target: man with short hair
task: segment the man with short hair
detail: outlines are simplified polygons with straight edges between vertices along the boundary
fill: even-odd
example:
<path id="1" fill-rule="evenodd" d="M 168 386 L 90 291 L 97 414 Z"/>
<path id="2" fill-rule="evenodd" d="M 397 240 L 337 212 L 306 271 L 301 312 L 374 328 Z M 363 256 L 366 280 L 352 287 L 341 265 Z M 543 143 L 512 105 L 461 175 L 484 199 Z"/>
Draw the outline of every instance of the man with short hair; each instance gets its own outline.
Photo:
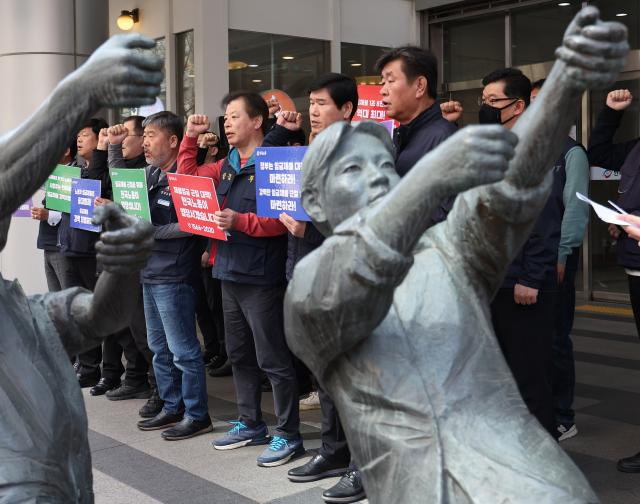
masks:
<path id="1" fill-rule="evenodd" d="M 183 132 L 182 120 L 173 113 L 164 111 L 148 116 L 144 122 L 144 152 L 148 165 L 147 183 L 152 223 L 155 227 L 155 244 L 152 255 L 141 275 L 149 349 L 154 353 L 153 362 L 158 392 L 164 408 L 155 416 L 137 423 L 140 430 L 155 430 L 169 428 L 160 435 L 166 440 L 182 440 L 213 431 L 208 409 L 205 371 L 195 325 L 195 289 L 191 286 L 198 281 L 201 255 L 204 249 L 204 241 L 201 237 L 180 231 L 176 212 L 171 195 L 167 175 L 176 171 L 178 151 Z"/>
<path id="2" fill-rule="evenodd" d="M 563 161 L 554 164 L 552 192 L 531 234 L 510 265 L 500 288 L 491 304 L 492 319 L 497 339 L 518 386 L 525 403 L 531 412 L 552 436 L 558 436 L 553 413 L 552 376 L 552 350 L 556 320 L 556 305 L 558 293 L 557 264 L 561 225 L 564 209 L 563 196 L 566 174 Z M 531 82 L 519 69 L 505 68 L 489 73 L 483 80 L 482 104 L 479 113 L 479 119 L 481 124 L 499 124 L 511 130 L 530 104 Z"/>
<path id="3" fill-rule="evenodd" d="M 212 177 L 221 209 L 215 215 L 216 225 L 228 234 L 228 241 L 216 241 L 211 251 L 213 258 L 212 276 L 221 279 L 226 344 L 228 356 L 232 366 L 239 416 L 232 429 L 224 436 L 213 441 L 214 449 L 228 450 L 251 445 L 270 444 L 257 459 L 258 465 L 266 467 L 281 465 L 305 452 L 299 430 L 298 389 L 292 358 L 284 337 L 282 304 L 286 285 L 285 270 L 287 247 L 287 229 L 278 219 L 257 217 L 254 150 L 263 144 L 268 115 L 267 106 L 262 97 L 254 93 L 238 92 L 227 95 L 222 102 L 225 107 L 224 128 L 231 149 L 227 157 L 215 163 L 197 166 L 197 136 L 209 130 L 209 118 L 204 115 L 193 115 L 189 117 L 178 160 L 179 173 Z M 267 426 L 262 419 L 260 370 L 265 372 L 272 386 L 277 424 L 273 437 L 269 440 Z M 297 113 L 295 123 L 301 121 Z"/>
<path id="4" fill-rule="evenodd" d="M 443 118 L 440 106 L 437 101 L 437 60 L 431 52 L 414 46 L 404 46 L 387 51 L 376 61 L 376 70 L 381 73 L 383 85 L 380 92 L 387 116 L 399 122 L 400 126 L 394 130 L 395 164 L 399 175 L 404 176 L 422 156 L 429 152 L 456 131 L 456 126 Z M 430 215 L 430 222 L 434 224 L 445 219 L 456 196 L 452 196 Z"/>

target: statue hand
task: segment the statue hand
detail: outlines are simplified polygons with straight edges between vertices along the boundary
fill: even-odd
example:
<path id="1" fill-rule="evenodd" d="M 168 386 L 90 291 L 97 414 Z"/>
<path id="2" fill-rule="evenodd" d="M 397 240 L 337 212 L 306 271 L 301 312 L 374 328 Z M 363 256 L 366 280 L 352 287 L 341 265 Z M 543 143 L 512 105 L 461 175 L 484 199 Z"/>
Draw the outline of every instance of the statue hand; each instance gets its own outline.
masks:
<path id="1" fill-rule="evenodd" d="M 437 168 L 438 173 L 433 176 L 444 185 L 446 194 L 456 194 L 476 186 L 497 182 L 503 179 L 509 163 L 515 153 L 515 147 L 518 142 L 518 137 L 506 128 L 498 125 L 491 125 L 481 126 L 476 125 L 463 128 L 453 135 L 439 146 L 436 150 L 442 158 L 437 167 L 431 165 L 429 169 Z"/>
<path id="2" fill-rule="evenodd" d="M 85 91 L 91 100 L 92 105 L 99 107 L 116 107 L 149 105 L 153 104 L 160 91 L 160 84 L 163 78 L 162 73 L 163 61 L 158 57 L 148 52 L 142 52 L 137 49 L 152 49 L 155 45 L 155 41 L 139 34 L 114 35 L 97 49 L 85 63 L 71 77 L 74 87 L 79 87 Z"/>
<path id="3" fill-rule="evenodd" d="M 102 224 L 104 229 L 99 241 L 95 245 L 98 263 L 102 265 L 105 271 L 116 274 L 130 274 L 144 268 L 151 253 L 154 242 L 153 234 L 154 230 L 151 223 L 126 214 L 122 208 L 113 203 L 94 207 L 93 223 L 97 225 Z"/>
<path id="4" fill-rule="evenodd" d="M 616 22 L 604 22 L 599 19 L 599 12 L 597 8 L 589 6 L 580 11 L 566 30 L 562 46 L 556 50 L 556 57 L 567 65 L 565 75 L 578 89 L 593 88 L 603 88 L 615 82 L 617 76 L 624 66 L 629 47 L 627 40 L 627 28 L 623 24 Z"/>

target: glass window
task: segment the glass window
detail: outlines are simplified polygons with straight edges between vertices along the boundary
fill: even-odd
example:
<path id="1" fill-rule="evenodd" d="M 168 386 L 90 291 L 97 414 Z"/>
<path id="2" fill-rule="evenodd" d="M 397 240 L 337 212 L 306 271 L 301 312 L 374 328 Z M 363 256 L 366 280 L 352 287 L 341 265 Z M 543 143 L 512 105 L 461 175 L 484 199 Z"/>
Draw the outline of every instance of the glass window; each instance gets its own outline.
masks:
<path id="1" fill-rule="evenodd" d="M 514 11 L 512 15 L 512 59 L 513 65 L 524 65 L 555 60 L 555 49 L 561 45 L 564 32 L 576 13 L 581 7 L 581 1 L 577 0 L 563 2 L 556 2 L 547 6 Z"/>
<path id="2" fill-rule="evenodd" d="M 386 47 L 348 43 L 341 43 L 341 72 L 346 75 L 353 77 L 360 83 L 367 84 L 378 83 L 380 79 L 378 73 L 375 69 L 375 63 L 382 54 L 390 48 Z"/>
<path id="3" fill-rule="evenodd" d="M 613 20 L 624 23 L 627 27 L 629 31 L 629 44 L 632 49 L 640 49 L 640 0 L 593 0 L 588 2 L 598 7 L 601 13 L 601 18 L 608 21 Z"/>
<path id="4" fill-rule="evenodd" d="M 308 116 L 308 87 L 315 78 L 330 71 L 330 48 L 329 41 L 240 30 L 229 30 L 229 91 L 247 90 L 261 93 L 276 89 L 285 92 L 293 101 L 298 112 Z M 308 128 L 308 120 L 303 122 L 304 127 Z"/>
<path id="5" fill-rule="evenodd" d="M 503 16 L 477 19 L 468 21 L 447 23 L 443 24 L 443 42 L 444 46 L 443 55 L 444 80 L 450 82 L 463 81 L 479 79 L 491 71 L 505 66 L 505 21 Z"/>
<path id="6" fill-rule="evenodd" d="M 194 32 L 192 30 L 176 34 L 176 57 L 177 79 L 177 115 L 183 117 L 185 124 L 188 117 L 195 112 L 195 88 L 194 84 L 195 78 L 194 55 Z"/>

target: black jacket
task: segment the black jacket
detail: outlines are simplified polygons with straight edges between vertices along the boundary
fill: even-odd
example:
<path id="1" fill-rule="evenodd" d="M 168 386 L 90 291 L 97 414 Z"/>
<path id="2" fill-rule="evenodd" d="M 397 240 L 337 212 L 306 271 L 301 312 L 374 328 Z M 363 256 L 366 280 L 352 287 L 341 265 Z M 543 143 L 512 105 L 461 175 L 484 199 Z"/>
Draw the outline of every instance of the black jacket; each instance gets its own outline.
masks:
<path id="1" fill-rule="evenodd" d="M 177 216 L 171 195 L 167 178 L 164 174 L 160 174 L 158 168 L 148 166 L 147 181 L 151 217 L 155 230 L 155 240 L 151 256 L 146 266 L 142 271 L 141 278 L 143 283 L 157 284 L 182 282 L 196 285 L 200 280 L 200 261 L 206 245 L 206 238 L 180 231 Z M 174 165 L 169 172 L 175 172 L 178 165 Z"/>
<path id="2" fill-rule="evenodd" d="M 624 111 L 617 111 L 605 105 L 598 118 L 590 136 L 588 153 L 590 164 L 600 166 L 615 171 L 620 171 L 621 177 L 618 188 L 618 194 L 617 203 L 626 211 L 635 215 L 640 215 L 640 154 L 640 139 L 614 144 L 613 138 L 620 124 Z M 629 238 L 622 228 L 622 233 L 617 241 L 616 247 L 617 261 L 623 267 L 635 270 L 640 270 L 640 249 L 636 240 Z"/>
<path id="3" fill-rule="evenodd" d="M 396 170 L 402 178 L 416 163 L 419 159 L 432 150 L 458 130 L 455 125 L 443 118 L 439 103 L 435 102 L 432 106 L 425 110 L 409 123 L 395 129 L 393 139 L 396 150 Z M 431 225 L 443 221 L 452 207 L 455 197 L 451 197 L 440 206 L 430 217 Z"/>
<path id="4" fill-rule="evenodd" d="M 286 267 L 286 274 L 287 282 L 291 280 L 295 266 L 302 258 L 320 246 L 323 242 L 325 237 L 311 222 L 307 222 L 305 232 L 303 237 L 299 238 L 289 234 L 288 237 L 288 245 Z"/>

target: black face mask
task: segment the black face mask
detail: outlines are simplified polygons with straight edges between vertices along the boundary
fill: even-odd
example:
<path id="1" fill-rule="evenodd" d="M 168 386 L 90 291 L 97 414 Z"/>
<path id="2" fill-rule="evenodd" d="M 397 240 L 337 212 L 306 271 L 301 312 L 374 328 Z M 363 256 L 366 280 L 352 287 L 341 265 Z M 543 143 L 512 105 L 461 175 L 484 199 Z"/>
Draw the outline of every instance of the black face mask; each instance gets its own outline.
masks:
<path id="1" fill-rule="evenodd" d="M 479 124 L 498 124 L 502 125 L 506 123 L 512 119 L 515 115 L 511 116 L 510 118 L 505 121 L 501 121 L 501 111 L 517 102 L 519 99 L 515 99 L 510 103 L 501 108 L 493 107 L 487 104 L 483 104 L 480 108 L 479 113 Z"/>

